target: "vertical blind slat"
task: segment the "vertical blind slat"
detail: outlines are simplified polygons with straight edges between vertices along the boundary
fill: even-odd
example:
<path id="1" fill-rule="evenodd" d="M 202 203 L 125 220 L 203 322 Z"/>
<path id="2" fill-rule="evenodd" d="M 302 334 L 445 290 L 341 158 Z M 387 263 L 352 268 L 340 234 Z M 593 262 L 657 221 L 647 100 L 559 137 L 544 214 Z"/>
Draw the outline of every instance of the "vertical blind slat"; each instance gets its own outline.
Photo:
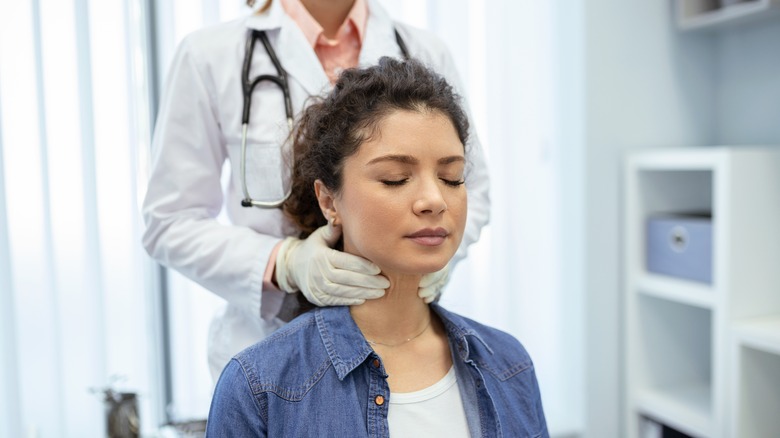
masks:
<path id="1" fill-rule="evenodd" d="M 0 423 L 0 436 L 21 436 L 19 400 L 19 387 L 17 381 L 18 373 L 16 359 L 17 355 L 15 317 L 12 290 L 12 274 L 10 262 L 10 244 L 7 219 L 8 212 L 4 187 L 6 186 L 5 163 L 3 149 L 5 142 L 3 136 L 3 105 L 0 101 L 0 417 L 5 418 Z M 4 63 L 2 46 L 3 42 L 0 38 L 0 66 Z M 7 17 L 11 14 L 0 6 L 0 16 Z M 3 82 L 3 75 L 0 69 L 0 96 L 2 96 Z M 7 23 L 0 21 L 0 26 L 6 27 Z"/>
<path id="2" fill-rule="evenodd" d="M 138 97 L 130 60 L 137 59 L 137 67 L 145 72 L 144 46 L 129 41 L 128 25 L 139 26 L 140 20 L 127 18 L 126 2 L 104 2 L 88 0 L 36 0 L 14 4 L 3 1 L 0 10 L 0 218 L 0 418 L 0 436 L 103 436 L 103 399 L 89 392 L 90 388 L 106 386 L 109 374 L 120 374 L 128 379 L 116 389 L 138 392 L 143 406 L 157 400 L 154 395 L 161 385 L 151 385 L 149 376 L 155 367 L 146 347 L 158 336 L 155 325 L 150 322 L 145 259 L 139 244 L 141 228 L 136 189 L 137 145 L 148 149 L 149 120 L 135 126 L 131 112 L 148 115 L 148 99 Z M 160 423 L 153 412 L 142 421 L 145 432 L 154 432 Z M 105 323 L 112 316 L 110 328 Z M 154 410 L 142 407 L 147 414 Z"/>
<path id="3" fill-rule="evenodd" d="M 5 189 L 11 273 L 10 277 L 16 338 L 15 367 L 19 391 L 18 395 L 19 427 L 24 434 L 57 435 L 62 428 L 62 417 L 59 412 L 60 396 L 59 381 L 55 364 L 59 363 L 59 351 L 56 339 L 56 314 L 51 306 L 54 281 L 51 270 L 50 227 L 48 221 L 48 191 L 45 121 L 41 66 L 40 5 L 36 0 L 11 9 L 4 31 L 14 36 L 13 40 L 3 39 L 2 86 L 1 95 L 4 116 L 3 123 L 5 173 Z M 35 418 L 38 411 L 50 413 L 45 422 Z"/>
<path id="4" fill-rule="evenodd" d="M 149 387 L 149 337 L 144 335 L 149 322 L 146 310 L 143 278 L 139 275 L 141 251 L 138 236 L 137 223 L 140 217 L 136 209 L 133 187 L 135 183 L 134 152 L 138 133 L 134 128 L 133 100 L 135 95 L 132 58 L 136 55 L 135 47 L 129 40 L 126 20 L 127 12 L 124 2 L 110 2 L 94 1 L 92 5 L 90 25 L 92 33 L 102 37 L 90 39 L 94 59 L 102 60 L 92 66 L 95 119 L 95 149 L 97 192 L 97 214 L 101 238 L 99 251 L 102 256 L 104 302 L 102 312 L 105 316 L 105 336 L 110 342 L 106 345 L 107 369 L 111 375 L 122 376 L 122 386 L 134 392 Z"/>
<path id="5" fill-rule="evenodd" d="M 94 223 L 90 224 L 89 199 L 84 195 L 89 192 L 90 170 L 84 166 L 85 153 L 89 151 L 91 143 L 89 109 L 79 80 L 80 64 L 84 59 L 79 52 L 77 37 L 77 6 L 74 0 L 46 0 L 41 2 L 40 14 L 45 105 L 47 142 L 51 236 L 54 273 L 57 280 L 51 304 L 55 308 L 60 358 L 59 366 L 60 408 L 65 425 L 60 435 L 72 437 L 101 435 L 102 401 L 89 392 L 89 388 L 100 387 L 105 381 L 100 365 L 102 354 L 99 344 L 101 328 L 98 322 L 100 313 L 95 297 L 98 286 L 90 275 L 95 267 L 90 265 L 90 234 L 95 232 Z"/>

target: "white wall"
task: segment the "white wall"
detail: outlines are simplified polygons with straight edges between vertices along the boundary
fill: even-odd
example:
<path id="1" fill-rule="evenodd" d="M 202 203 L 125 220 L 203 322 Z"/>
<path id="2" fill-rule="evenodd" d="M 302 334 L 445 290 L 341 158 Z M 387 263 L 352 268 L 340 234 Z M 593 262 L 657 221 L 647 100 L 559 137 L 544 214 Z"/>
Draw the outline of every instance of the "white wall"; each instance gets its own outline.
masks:
<path id="1" fill-rule="evenodd" d="M 581 216 L 584 220 L 584 282 L 585 286 L 586 366 L 585 385 L 586 437 L 619 437 L 623 404 L 621 379 L 623 330 L 622 311 L 621 204 L 621 166 L 623 154 L 633 149 L 644 147 L 709 144 L 713 139 L 714 72 L 710 69 L 714 59 L 714 42 L 705 36 L 679 35 L 674 29 L 670 1 L 627 2 L 619 0 L 587 0 L 584 4 L 584 63 L 585 67 L 584 126 L 584 203 Z"/>
<path id="2" fill-rule="evenodd" d="M 717 85 L 717 104 L 715 137 L 719 144 L 780 144 L 780 20 L 774 19 L 726 30 L 713 37 L 716 45 L 717 57 L 715 68 Z"/>
<path id="3" fill-rule="evenodd" d="M 626 2 L 615 0 L 586 0 L 584 4 L 584 130 L 583 191 L 584 240 L 583 261 L 584 265 L 586 340 L 586 437 L 621 437 L 623 399 L 622 366 L 623 319 L 621 232 L 621 161 L 624 154 L 633 149 L 647 147 L 714 145 L 719 144 L 780 144 L 780 58 L 778 48 L 780 37 L 780 20 L 751 23 L 734 28 L 710 32 L 679 33 L 674 27 L 673 1 Z"/>

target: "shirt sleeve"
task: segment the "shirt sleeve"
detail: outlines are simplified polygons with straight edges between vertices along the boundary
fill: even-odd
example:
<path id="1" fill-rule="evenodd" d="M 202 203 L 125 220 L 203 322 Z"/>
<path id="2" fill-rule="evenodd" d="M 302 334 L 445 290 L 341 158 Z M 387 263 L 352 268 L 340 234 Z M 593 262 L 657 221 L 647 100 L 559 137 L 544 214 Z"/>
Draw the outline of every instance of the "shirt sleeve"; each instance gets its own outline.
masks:
<path id="1" fill-rule="evenodd" d="M 181 273 L 239 308 L 254 315 L 269 315 L 262 308 L 263 277 L 273 248 L 281 239 L 261 234 L 247 227 L 219 223 L 216 218 L 222 208 L 223 198 L 221 179 L 223 164 L 227 158 L 225 142 L 220 126 L 213 84 L 204 73 L 206 63 L 199 59 L 199 53 L 190 36 L 183 41 L 176 53 L 162 99 L 154 136 L 151 169 L 143 210 L 146 229 L 142 239 L 145 249 L 158 262 Z"/>
<path id="2" fill-rule="evenodd" d="M 266 422 L 267 416 L 263 411 L 254 396 L 245 374 L 239 363 L 234 359 L 226 366 L 216 386 L 208 416 L 206 437 L 267 437 L 267 426 Z"/>

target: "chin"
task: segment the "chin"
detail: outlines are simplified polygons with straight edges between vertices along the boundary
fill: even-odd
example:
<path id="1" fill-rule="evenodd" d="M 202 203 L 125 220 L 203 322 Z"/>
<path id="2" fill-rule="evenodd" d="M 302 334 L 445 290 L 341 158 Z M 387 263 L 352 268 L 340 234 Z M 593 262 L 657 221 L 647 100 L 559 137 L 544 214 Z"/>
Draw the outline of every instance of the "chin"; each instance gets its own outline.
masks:
<path id="1" fill-rule="evenodd" d="M 384 273 L 396 273 L 404 275 L 423 275 L 436 272 L 444 268 L 451 260 L 459 247 L 454 244 L 426 248 L 403 246 L 374 246 L 367 248 L 352 248 L 351 253 L 366 258 L 378 266 Z"/>
<path id="2" fill-rule="evenodd" d="M 381 267 L 383 272 L 396 272 L 400 274 L 411 275 L 424 275 L 439 271 L 447 265 L 451 257 L 444 258 L 440 257 L 433 259 L 429 257 L 424 258 L 415 259 L 406 259 L 404 263 L 400 263 L 396 260 L 392 263 L 377 263 L 377 265 Z"/>

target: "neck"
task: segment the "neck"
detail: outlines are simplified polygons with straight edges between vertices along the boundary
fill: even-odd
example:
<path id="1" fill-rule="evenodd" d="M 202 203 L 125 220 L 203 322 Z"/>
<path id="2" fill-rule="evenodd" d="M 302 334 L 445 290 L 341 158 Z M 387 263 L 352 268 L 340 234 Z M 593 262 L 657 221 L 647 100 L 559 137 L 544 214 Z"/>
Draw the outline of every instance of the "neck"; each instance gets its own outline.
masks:
<path id="1" fill-rule="evenodd" d="M 384 296 L 378 299 L 366 300 L 363 304 L 350 307 L 351 315 L 366 338 L 372 341 L 393 345 L 401 344 L 406 340 L 420 334 L 420 332 L 425 330 L 431 319 L 429 307 L 418 295 L 420 276 L 394 275 L 386 274 L 391 283 Z"/>
<path id="2" fill-rule="evenodd" d="M 331 39 L 335 37 L 338 30 L 345 20 L 354 4 L 355 0 L 301 0 L 301 2 L 315 20 L 322 26 L 325 37 Z"/>

